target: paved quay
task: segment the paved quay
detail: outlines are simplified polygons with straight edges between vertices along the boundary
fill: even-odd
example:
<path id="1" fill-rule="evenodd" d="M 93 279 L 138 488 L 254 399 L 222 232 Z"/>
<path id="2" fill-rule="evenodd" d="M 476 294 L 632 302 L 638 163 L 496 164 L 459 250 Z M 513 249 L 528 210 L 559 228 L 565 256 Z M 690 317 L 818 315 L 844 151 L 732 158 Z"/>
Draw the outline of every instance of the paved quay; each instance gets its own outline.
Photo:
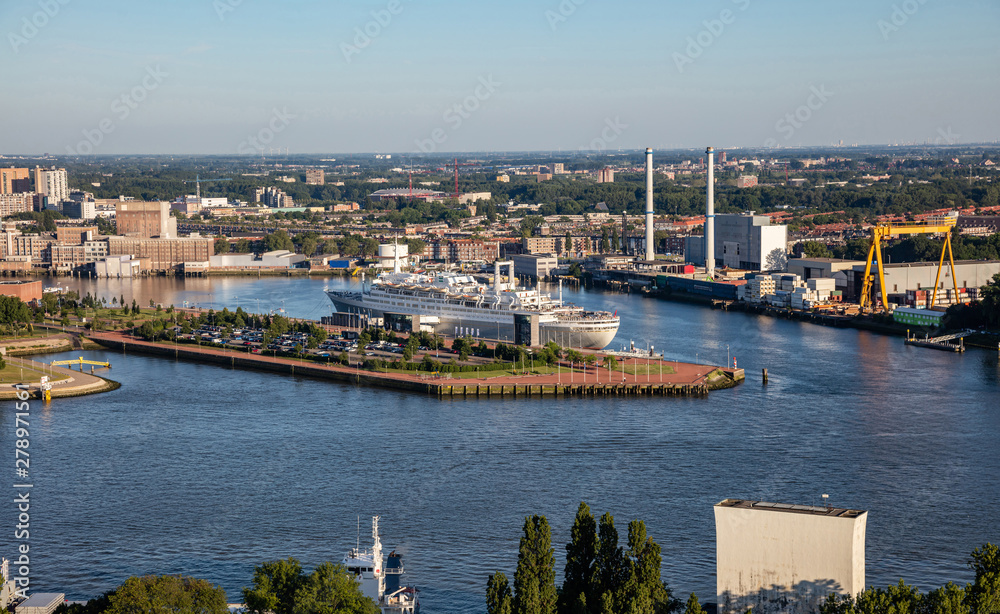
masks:
<path id="1" fill-rule="evenodd" d="M 632 358 L 621 361 L 635 372 L 609 371 L 606 367 L 594 366 L 584 370 L 577 366 L 575 373 L 564 363 L 565 372 L 537 375 L 532 374 L 473 377 L 453 377 L 448 374 L 433 375 L 425 372 L 383 373 L 338 365 L 263 355 L 206 346 L 150 342 L 119 332 L 101 332 L 88 335 L 92 341 L 112 349 L 147 354 L 204 362 L 237 368 L 247 368 L 329 379 L 342 382 L 419 392 L 440 397 L 536 396 L 567 395 L 598 396 L 701 396 L 714 389 L 728 388 L 744 380 L 744 370 L 684 363 L 662 362 L 662 366 L 674 369 L 674 373 L 660 373 L 656 362 Z"/>

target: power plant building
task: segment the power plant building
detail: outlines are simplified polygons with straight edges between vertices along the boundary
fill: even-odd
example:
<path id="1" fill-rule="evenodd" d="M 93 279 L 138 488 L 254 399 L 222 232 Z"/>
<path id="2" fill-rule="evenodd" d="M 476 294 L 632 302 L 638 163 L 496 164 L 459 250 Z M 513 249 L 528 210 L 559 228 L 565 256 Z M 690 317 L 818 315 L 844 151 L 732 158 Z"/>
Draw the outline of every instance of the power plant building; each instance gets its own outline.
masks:
<path id="1" fill-rule="evenodd" d="M 829 507 L 794 505 L 734 499 L 726 499 L 715 506 L 717 558 L 717 601 L 719 614 L 742 614 L 751 609 L 756 614 L 808 614 L 816 611 L 830 593 L 855 596 L 865 590 L 865 544 L 867 511 Z"/>
<path id="2" fill-rule="evenodd" d="M 717 264 L 722 264 L 730 268 L 759 272 L 784 270 L 787 263 L 787 225 L 773 225 L 770 217 L 763 216 L 726 214 L 715 216 L 715 224 L 714 259 Z M 703 236 L 689 236 L 686 241 L 685 250 L 686 259 L 693 264 L 704 265 L 706 257 L 705 250 L 705 240 Z"/>

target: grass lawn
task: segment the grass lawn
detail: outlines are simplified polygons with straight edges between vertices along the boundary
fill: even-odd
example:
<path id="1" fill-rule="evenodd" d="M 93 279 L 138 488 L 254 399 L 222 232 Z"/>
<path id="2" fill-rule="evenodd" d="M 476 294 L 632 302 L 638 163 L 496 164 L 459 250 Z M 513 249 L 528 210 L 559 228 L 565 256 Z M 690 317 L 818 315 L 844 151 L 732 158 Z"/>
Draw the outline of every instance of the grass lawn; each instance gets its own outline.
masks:
<path id="1" fill-rule="evenodd" d="M 34 368 L 21 367 L 8 361 L 6 367 L 0 371 L 0 384 L 7 384 L 25 382 L 32 382 L 37 383 L 43 375 L 48 375 L 48 373 Z M 61 381 L 69 378 L 67 376 L 54 371 L 50 377 L 50 381 Z"/>
<path id="2" fill-rule="evenodd" d="M 624 369 L 626 373 L 644 376 L 648 373 L 651 376 L 658 376 L 662 372 L 664 375 L 676 373 L 675 369 L 667 363 L 660 361 L 650 361 L 647 372 L 647 365 L 643 363 L 635 365 L 626 365 Z M 622 371 L 620 363 L 617 371 Z M 662 371 L 660 370 L 662 366 Z"/>

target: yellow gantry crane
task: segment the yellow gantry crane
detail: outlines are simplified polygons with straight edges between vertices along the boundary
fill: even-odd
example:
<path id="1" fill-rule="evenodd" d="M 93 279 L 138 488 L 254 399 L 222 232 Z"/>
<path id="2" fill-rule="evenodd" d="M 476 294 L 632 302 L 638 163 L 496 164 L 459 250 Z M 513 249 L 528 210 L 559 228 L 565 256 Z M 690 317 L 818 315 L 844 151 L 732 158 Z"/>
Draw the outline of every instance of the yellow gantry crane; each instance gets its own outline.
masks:
<path id="1" fill-rule="evenodd" d="M 954 217 L 934 218 L 922 222 L 885 223 L 876 225 L 873 229 L 872 241 L 868 254 L 860 301 L 861 311 L 874 310 L 878 307 L 872 295 L 874 287 L 874 276 L 871 272 L 873 257 L 877 259 L 881 306 L 882 310 L 887 311 L 886 290 L 883 265 L 882 246 L 889 238 L 896 236 L 923 234 L 944 234 L 945 239 L 943 244 L 933 291 L 932 305 L 936 305 L 936 298 L 939 287 L 940 279 L 946 252 L 949 259 L 956 300 L 958 296 L 958 288 L 950 239 L 951 233 L 957 222 Z"/>

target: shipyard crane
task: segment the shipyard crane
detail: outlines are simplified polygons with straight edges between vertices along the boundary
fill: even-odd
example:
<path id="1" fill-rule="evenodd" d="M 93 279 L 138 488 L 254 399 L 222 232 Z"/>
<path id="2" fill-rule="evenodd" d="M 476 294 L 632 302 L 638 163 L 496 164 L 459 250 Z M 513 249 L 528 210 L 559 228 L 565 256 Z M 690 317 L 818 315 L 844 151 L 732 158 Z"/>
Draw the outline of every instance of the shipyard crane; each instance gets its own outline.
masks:
<path id="1" fill-rule="evenodd" d="M 200 202 L 200 183 L 205 182 L 232 181 L 232 178 L 222 178 L 201 180 L 200 175 L 196 175 L 196 179 L 183 181 L 184 184 L 196 183 L 196 196 Z"/>
<path id="2" fill-rule="evenodd" d="M 455 189 L 454 196 L 457 200 L 460 196 L 458 188 L 458 174 L 459 166 L 480 166 L 480 164 L 475 162 L 469 163 L 459 163 L 456 157 L 454 163 L 454 181 Z"/>
<path id="3" fill-rule="evenodd" d="M 942 218 L 931 218 L 923 222 L 879 223 L 872 229 L 872 240 L 868 253 L 860 298 L 860 307 L 862 311 L 875 311 L 878 307 L 872 295 L 874 287 L 875 276 L 872 272 L 873 256 L 877 262 L 881 306 L 882 310 L 887 311 L 886 290 L 883 265 L 882 246 L 890 237 L 921 234 L 945 234 L 932 297 L 932 306 L 937 304 L 937 296 L 945 255 L 948 254 L 956 300 L 958 296 L 958 289 L 950 238 L 957 221 L 954 217 L 944 217 Z"/>

